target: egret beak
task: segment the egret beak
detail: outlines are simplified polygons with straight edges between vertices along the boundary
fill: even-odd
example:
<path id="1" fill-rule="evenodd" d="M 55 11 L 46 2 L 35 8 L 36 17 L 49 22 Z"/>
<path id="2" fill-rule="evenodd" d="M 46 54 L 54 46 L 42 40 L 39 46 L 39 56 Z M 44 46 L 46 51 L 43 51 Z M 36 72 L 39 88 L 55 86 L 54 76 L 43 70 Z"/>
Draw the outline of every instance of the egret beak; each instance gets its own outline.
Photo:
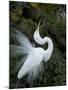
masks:
<path id="1" fill-rule="evenodd" d="M 41 38 L 40 39 L 39 29 L 41 21 L 39 21 L 39 23 L 37 27 L 36 31 L 35 31 L 33 36 L 36 43 L 37 42 L 38 43 L 39 42 Z"/>
<path id="2" fill-rule="evenodd" d="M 41 20 L 40 20 L 36 30 L 36 33 L 39 32 L 39 28 L 40 26 Z"/>

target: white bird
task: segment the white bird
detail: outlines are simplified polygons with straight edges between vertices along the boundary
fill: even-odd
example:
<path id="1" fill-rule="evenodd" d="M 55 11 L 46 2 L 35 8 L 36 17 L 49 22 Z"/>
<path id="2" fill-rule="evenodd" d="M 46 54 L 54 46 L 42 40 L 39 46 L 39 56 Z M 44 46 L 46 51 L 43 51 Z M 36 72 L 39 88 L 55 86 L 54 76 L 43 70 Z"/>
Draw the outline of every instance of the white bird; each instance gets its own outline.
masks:
<path id="1" fill-rule="evenodd" d="M 36 43 L 40 44 L 41 45 L 48 43 L 48 47 L 47 50 L 42 49 L 44 48 L 38 47 L 33 47 L 29 40 L 25 35 L 18 31 L 16 31 L 16 37 L 18 41 L 20 44 L 20 46 L 14 46 L 14 45 L 10 47 L 14 48 L 13 51 L 14 54 L 19 54 L 17 55 L 22 54 L 24 54 L 22 53 L 27 54 L 27 56 L 24 62 L 24 63 L 18 72 L 17 77 L 19 79 L 20 79 L 26 75 L 27 73 L 28 75 L 28 77 L 29 79 L 33 77 L 34 80 L 42 70 L 43 68 L 42 60 L 43 61 L 44 59 L 45 62 L 49 60 L 52 54 L 53 48 L 53 44 L 52 40 L 48 37 L 41 38 L 40 34 L 39 33 L 40 22 L 39 22 L 38 26 L 35 32 L 34 33 L 33 37 Z"/>

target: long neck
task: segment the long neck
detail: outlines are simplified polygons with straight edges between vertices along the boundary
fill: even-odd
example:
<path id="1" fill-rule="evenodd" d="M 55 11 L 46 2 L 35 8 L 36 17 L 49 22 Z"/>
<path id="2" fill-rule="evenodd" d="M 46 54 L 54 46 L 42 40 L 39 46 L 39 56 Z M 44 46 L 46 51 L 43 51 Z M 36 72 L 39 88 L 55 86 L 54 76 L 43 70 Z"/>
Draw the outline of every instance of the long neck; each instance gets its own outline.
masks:
<path id="1" fill-rule="evenodd" d="M 53 50 L 53 43 L 52 42 L 52 40 L 48 37 L 41 38 L 40 33 L 39 33 L 39 26 L 40 26 L 40 22 L 39 22 L 38 26 L 35 32 L 34 32 L 34 36 L 33 35 L 35 42 L 37 42 L 38 44 L 42 45 L 47 43 L 48 44 L 48 47 L 47 50 L 44 51 L 44 57 L 47 57 L 47 61 L 50 57 L 52 53 Z M 46 54 L 46 53 L 48 53 Z M 47 56 L 46 56 L 47 55 Z"/>
<path id="2" fill-rule="evenodd" d="M 39 35 L 39 31 L 36 30 L 34 34 L 34 39 L 38 44 L 42 45 L 47 43 L 48 45 L 48 47 L 46 51 L 48 51 L 52 52 L 53 48 L 53 44 L 51 39 L 48 37 L 41 38 L 40 33 Z"/>
<path id="3" fill-rule="evenodd" d="M 52 40 L 48 37 L 44 37 L 46 38 L 42 39 L 43 44 L 46 43 L 48 43 L 48 47 L 46 51 L 45 49 L 44 56 L 44 60 L 45 62 L 49 60 L 52 54 L 53 49 L 53 45 Z"/>
<path id="4" fill-rule="evenodd" d="M 52 41 L 49 37 L 45 37 L 42 39 L 41 37 L 36 39 L 39 41 L 35 41 L 39 44 L 42 45 L 47 43 L 48 45 L 48 47 L 46 51 L 48 52 L 52 52 L 53 50 L 53 45 Z"/>
<path id="5" fill-rule="evenodd" d="M 48 46 L 47 50 L 44 51 L 43 56 L 45 62 L 49 60 L 52 54 L 53 49 L 53 45 L 52 41 L 49 37 L 45 37 L 42 39 L 41 37 L 36 39 L 39 41 L 36 41 L 37 43 L 42 45 L 47 43 L 48 45 Z"/>
<path id="6" fill-rule="evenodd" d="M 53 49 L 53 45 L 52 40 L 48 37 L 41 38 L 40 33 L 39 35 L 39 31 L 36 30 L 34 34 L 34 39 L 36 42 L 37 43 L 41 45 L 46 44 L 47 42 L 48 46 L 47 50 L 44 51 L 49 55 L 47 56 L 51 56 Z M 45 55 L 45 54 L 44 53 L 44 55 Z"/>
<path id="7" fill-rule="evenodd" d="M 44 37 L 46 38 L 42 39 L 43 44 L 47 43 L 48 45 L 48 47 L 46 51 L 49 52 L 50 52 L 50 55 L 52 53 L 53 49 L 53 45 L 52 40 L 48 37 Z"/>

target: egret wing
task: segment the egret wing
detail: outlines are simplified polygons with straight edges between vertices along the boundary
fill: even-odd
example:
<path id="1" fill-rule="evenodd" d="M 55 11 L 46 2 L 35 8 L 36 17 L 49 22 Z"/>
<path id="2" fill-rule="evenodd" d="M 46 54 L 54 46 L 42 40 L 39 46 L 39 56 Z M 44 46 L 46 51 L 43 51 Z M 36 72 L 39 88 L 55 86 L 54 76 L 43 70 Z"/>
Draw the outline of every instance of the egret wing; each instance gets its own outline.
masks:
<path id="1" fill-rule="evenodd" d="M 13 33 L 12 32 L 12 37 L 15 38 L 16 38 L 16 39 L 21 46 L 27 49 L 29 49 L 33 48 L 33 47 L 27 36 L 23 34 L 23 33 L 18 30 L 14 30 L 16 31 Z"/>
<path id="2" fill-rule="evenodd" d="M 29 52 L 29 50 L 26 50 L 28 49 L 21 46 L 14 45 L 10 45 L 10 54 L 12 57 L 20 55 L 28 54 Z"/>
<path id="3" fill-rule="evenodd" d="M 38 57 L 37 59 L 35 55 L 34 57 L 34 53 L 32 56 L 32 54 L 28 56 L 27 59 L 27 61 L 26 59 L 23 65 L 19 71 L 18 75 L 18 79 L 22 78 L 24 76 L 28 73 L 35 67 L 36 69 L 37 65 L 42 61 L 38 60 Z"/>

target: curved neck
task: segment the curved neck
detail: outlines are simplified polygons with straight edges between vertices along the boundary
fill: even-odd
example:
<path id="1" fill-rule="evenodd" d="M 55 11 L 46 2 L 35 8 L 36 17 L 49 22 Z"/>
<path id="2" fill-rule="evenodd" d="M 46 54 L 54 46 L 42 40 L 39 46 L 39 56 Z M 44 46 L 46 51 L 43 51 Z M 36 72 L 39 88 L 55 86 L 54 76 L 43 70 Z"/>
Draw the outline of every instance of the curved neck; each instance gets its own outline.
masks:
<path id="1" fill-rule="evenodd" d="M 35 32 L 34 31 L 34 36 L 33 36 L 36 43 L 40 44 L 41 45 L 48 43 L 48 47 L 47 50 L 44 51 L 43 55 L 46 59 L 45 60 L 47 59 L 47 61 L 50 57 L 52 53 L 53 49 L 53 45 L 52 40 L 48 37 L 41 38 L 40 33 L 39 35 L 39 31 L 40 21 L 38 25 L 38 26 Z M 46 55 L 46 53 L 47 53 L 47 54 Z"/>
<path id="2" fill-rule="evenodd" d="M 48 43 L 48 47 L 46 51 L 49 52 L 51 52 L 52 54 L 53 49 L 53 45 L 52 40 L 48 37 L 44 37 L 44 39 L 42 39 L 43 44 Z"/>
<path id="3" fill-rule="evenodd" d="M 35 42 L 36 42 L 41 45 L 46 44 L 44 43 L 48 43 L 48 47 L 46 51 L 52 53 L 53 49 L 53 45 L 52 40 L 48 37 L 41 38 L 39 31 L 40 23 L 40 21 L 38 25 L 38 26 L 35 32 L 34 33 L 33 37 L 34 37 Z"/>
<path id="4" fill-rule="evenodd" d="M 36 30 L 34 34 L 34 38 L 35 42 L 41 45 L 45 44 L 46 42 L 48 45 L 48 47 L 46 51 L 52 52 L 53 50 L 53 45 L 52 40 L 48 37 L 41 38 L 40 33 L 39 35 L 39 31 Z"/>

